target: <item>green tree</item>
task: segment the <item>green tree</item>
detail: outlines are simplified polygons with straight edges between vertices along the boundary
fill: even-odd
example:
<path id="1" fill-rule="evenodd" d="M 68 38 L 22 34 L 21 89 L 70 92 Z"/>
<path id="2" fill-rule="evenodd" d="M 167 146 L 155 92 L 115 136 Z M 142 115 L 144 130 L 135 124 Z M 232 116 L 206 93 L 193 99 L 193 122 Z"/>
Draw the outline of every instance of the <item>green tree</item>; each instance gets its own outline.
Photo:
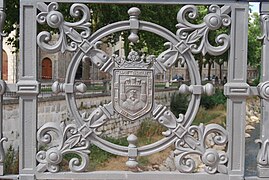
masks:
<path id="1" fill-rule="evenodd" d="M 15 52 L 19 49 L 19 29 L 18 31 L 19 25 L 19 0 L 6 0 L 6 10 L 5 8 L 6 14 L 6 20 L 4 26 L 4 34 L 5 32 L 8 36 L 11 32 L 15 31 L 14 36 L 12 36 L 8 37 L 7 42 L 8 45 L 10 45 L 16 49 Z"/>
<path id="2" fill-rule="evenodd" d="M 250 66 L 259 67 L 261 58 L 261 43 L 258 39 L 258 38 L 261 34 L 260 22 L 259 15 L 258 13 L 254 13 L 250 15 L 249 19 L 248 28 L 249 28 L 248 35 L 248 62 Z"/>
<path id="3" fill-rule="evenodd" d="M 144 5 L 146 4 L 138 5 L 129 4 L 131 5 L 126 5 L 118 4 L 120 5 L 102 4 L 97 5 L 89 5 L 93 12 L 93 31 L 94 31 L 106 25 L 122 20 L 128 20 L 128 15 L 127 13 L 128 9 L 135 6 L 141 9 L 141 14 L 139 18 L 140 20 L 152 22 L 164 27 L 168 29 L 173 32 L 176 32 L 176 28 L 175 26 L 177 22 L 176 19 L 176 15 L 180 7 L 181 6 L 169 5 Z M 134 44 L 130 44 L 128 40 L 129 32 L 123 32 L 119 34 L 115 34 L 113 37 L 109 38 L 110 42 L 119 37 L 120 34 L 124 40 L 124 48 L 126 53 L 128 54 L 130 48 L 138 51 L 142 51 L 146 54 L 157 54 L 163 51 L 166 48 L 162 45 L 167 41 L 162 38 L 153 34 L 148 32 L 144 32 L 140 31 L 139 36 L 140 39 L 138 43 Z"/>
<path id="4" fill-rule="evenodd" d="M 88 4 L 88 5 L 92 12 L 92 17 L 91 21 L 92 25 L 92 32 L 96 31 L 102 27 L 117 21 L 126 20 L 129 18 L 127 13 L 128 9 L 134 6 L 140 8 L 142 12 L 139 18 L 141 20 L 153 22 L 165 27 L 173 32 L 176 32 L 176 15 L 180 7 L 181 6 L 169 5 L 151 5 L 141 4 L 143 5 L 131 4 L 126 5 L 124 4 Z M 8 39 L 8 43 L 14 47 L 19 48 L 18 38 L 19 36 L 19 0 L 8 0 L 6 7 L 6 12 L 7 16 L 5 24 L 4 31 L 8 34 L 17 29 L 15 36 Z M 135 46 L 133 44 L 132 48 L 139 50 L 143 49 L 145 54 L 156 54 L 164 50 L 166 48 L 162 45 L 165 43 L 165 40 L 153 34 L 145 32 L 139 32 L 140 40 Z M 107 38 L 107 42 L 113 43 L 120 35 L 124 38 L 126 52 L 131 47 L 127 39 L 129 32 L 123 32 Z M 71 17 L 69 16 L 69 12 L 70 4 L 66 4 L 60 3 L 59 11 L 63 13 L 66 21 L 76 21 Z M 47 26 L 43 26 L 38 28 L 41 30 L 49 30 L 57 33 L 57 29 L 51 29 Z"/>

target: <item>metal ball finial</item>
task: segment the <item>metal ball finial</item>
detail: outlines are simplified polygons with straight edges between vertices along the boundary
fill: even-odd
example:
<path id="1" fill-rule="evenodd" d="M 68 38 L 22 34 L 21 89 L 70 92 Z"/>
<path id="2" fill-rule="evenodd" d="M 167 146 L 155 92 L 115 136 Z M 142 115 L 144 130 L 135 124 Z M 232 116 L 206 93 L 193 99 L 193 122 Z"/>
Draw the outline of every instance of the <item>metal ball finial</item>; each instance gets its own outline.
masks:
<path id="1" fill-rule="evenodd" d="M 131 147 L 136 147 L 136 145 L 138 138 L 133 134 L 132 134 L 128 136 L 127 141 L 130 143 L 128 144 L 133 146 Z"/>
<path id="2" fill-rule="evenodd" d="M 136 7 L 133 7 L 128 10 L 128 14 L 131 16 L 139 16 L 141 13 L 140 9 Z"/>
<path id="3" fill-rule="evenodd" d="M 207 94 L 205 95 L 210 96 L 214 94 L 215 92 L 214 86 L 212 84 L 208 83 L 207 84 L 203 86 L 203 90 L 204 94 Z"/>

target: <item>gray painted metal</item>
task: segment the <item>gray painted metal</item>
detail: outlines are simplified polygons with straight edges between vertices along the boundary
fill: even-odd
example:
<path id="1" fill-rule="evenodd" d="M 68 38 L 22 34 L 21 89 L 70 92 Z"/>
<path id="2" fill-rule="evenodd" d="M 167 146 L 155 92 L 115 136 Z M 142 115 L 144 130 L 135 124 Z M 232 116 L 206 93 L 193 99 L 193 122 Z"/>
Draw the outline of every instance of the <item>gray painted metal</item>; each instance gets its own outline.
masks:
<path id="1" fill-rule="evenodd" d="M 263 41 L 262 50 L 262 73 L 261 82 L 258 87 L 260 98 L 261 96 L 261 106 L 262 116 L 261 129 L 260 140 L 256 141 L 261 144 L 261 148 L 258 155 L 257 159 L 258 165 L 257 167 L 258 171 L 258 176 L 261 177 L 269 177 L 269 166 L 268 151 L 269 135 L 267 127 L 269 126 L 269 115 L 268 117 L 269 107 L 268 96 L 269 74 L 267 68 L 269 64 L 268 57 L 269 43 L 268 34 L 269 30 L 268 26 L 269 22 L 269 4 L 268 2 L 264 2 L 260 4 L 261 14 L 262 36 L 259 38 Z"/>
<path id="2" fill-rule="evenodd" d="M 196 0 L 195 2 L 187 0 L 179 0 L 181 1 L 175 0 L 169 0 L 165 1 L 159 0 L 138 0 L 134 1 L 130 0 L 90 0 L 92 1 L 86 0 L 81 0 L 78 2 L 85 3 L 104 3 L 123 4 L 212 4 L 212 1 L 208 0 Z M 218 4 L 231 3 L 242 3 L 236 0 L 214 0 L 214 3 Z M 56 2 L 69 3 L 75 3 L 79 1 L 74 0 L 59 0 Z M 22 3 L 23 1 L 26 5 L 27 3 L 31 4 L 31 0 L 21 0 Z M 39 1 L 34 1 L 37 2 L 49 2 L 45 0 L 37 0 Z M 241 2 L 244 3 L 246 2 Z"/>
<path id="3" fill-rule="evenodd" d="M 269 178 L 268 149 L 268 103 L 268 71 L 263 70 L 263 76 L 261 84 L 257 87 L 251 87 L 246 83 L 247 57 L 248 2 L 216 0 L 212 6 L 212 1 L 198 0 L 194 2 L 186 0 L 182 1 L 136 1 L 135 3 L 186 4 L 210 4 L 208 13 L 201 24 L 192 24 L 185 16 L 195 19 L 199 13 L 195 5 L 184 5 L 177 14 L 178 30 L 174 33 L 154 23 L 139 20 L 140 9 L 132 8 L 128 11 L 129 20 L 117 22 L 106 26 L 91 35 L 89 26 L 90 12 L 87 6 L 71 0 L 59 0 L 55 2 L 25 0 L 21 0 L 20 28 L 20 70 L 21 74 L 16 85 L 6 85 L 1 79 L 0 84 L 1 102 L 3 92 L 15 89 L 20 98 L 20 171 L 18 177 L 22 180 L 47 179 L 207 179 L 244 179 L 245 125 L 246 98 L 251 95 L 259 95 L 263 103 L 263 123 L 260 141 L 262 145 L 258 158 L 259 177 Z M 40 91 L 39 83 L 37 79 L 37 46 L 48 53 L 69 51 L 74 53 L 66 74 L 66 78 L 64 83 L 55 82 L 52 87 L 54 93 L 64 92 L 66 96 L 66 101 L 69 111 L 74 119 L 74 123 L 68 125 L 50 122 L 37 129 L 37 96 Z M 201 85 L 201 78 L 193 55 L 198 53 L 216 55 L 220 55 L 229 50 L 228 82 L 225 86 L 225 94 L 228 98 L 227 107 L 227 125 L 226 129 L 216 124 L 202 125 L 196 126 L 192 124 L 198 110 L 202 93 L 211 95 L 215 92 L 212 84 Z M 163 139 L 147 146 L 137 147 L 137 137 L 132 134 L 127 139 L 129 143 L 127 147 L 113 144 L 101 138 L 97 129 L 112 118 L 115 114 L 130 121 L 135 121 L 140 118 L 150 116 L 168 129 L 163 135 Z M 75 92 L 86 92 L 86 85 L 82 83 L 76 85 L 75 80 L 76 72 L 80 62 L 89 58 L 99 69 L 112 75 L 112 102 L 99 107 L 89 115 L 79 113 L 75 100 Z M 191 93 L 191 98 L 186 114 L 180 114 L 178 118 L 166 107 L 154 101 L 154 75 L 161 74 L 168 70 L 179 59 L 188 65 L 191 82 L 191 86 L 183 85 L 179 88 L 179 93 Z M 168 41 L 167 45 L 168 49 L 157 56 L 148 56 L 145 61 L 135 51 L 131 51 L 127 58 L 115 56 L 110 56 L 99 48 L 100 40 L 110 34 L 124 30 L 130 31 L 129 41 L 136 43 L 139 39 L 138 31 L 147 31 L 160 36 Z M 85 172 L 90 162 L 88 157 L 90 144 L 93 144 L 108 152 L 118 155 L 128 157 L 126 164 L 131 170 L 124 172 Z M 138 166 L 137 157 L 150 155 L 166 148 L 172 144 L 175 146 L 175 164 L 178 172 L 150 172 L 136 173 L 132 172 Z M 268 3 L 261 3 L 261 9 L 264 28 L 263 67 L 267 67 L 268 63 L 266 59 L 268 51 Z M 81 19 L 77 22 L 66 22 L 58 7 L 60 2 L 76 2 L 70 8 L 70 15 L 76 17 L 79 10 Z M 55 44 L 51 43 L 51 33 L 43 31 L 36 35 L 37 23 L 45 24 L 59 31 L 59 39 Z M 212 46 L 208 40 L 208 32 L 217 30 L 222 27 L 231 28 L 230 34 L 221 34 L 216 37 L 217 47 Z M 71 159 L 69 163 L 70 172 L 60 172 L 60 165 L 64 154 L 74 153 L 81 157 Z M 2 148 L 2 108 L 0 103 L 0 175 L 3 175 L 3 166 L 4 152 Z M 220 151 L 207 146 L 206 141 L 209 135 L 213 135 L 212 139 L 214 144 L 228 147 L 226 151 Z M 107 0 L 81 0 L 80 3 L 134 3 L 126 0 L 111 1 Z M 195 173 L 196 165 L 193 159 L 192 154 L 199 156 L 204 168 L 204 173 Z M 4 2 L 0 0 L 0 33 L 3 26 L 4 18 Z M 41 145 L 46 145 L 46 150 L 37 149 L 37 142 Z M 0 35 L 0 45 L 3 39 Z M 11 176 L 1 176 L 6 179 Z"/>
<path id="4" fill-rule="evenodd" d="M 3 137 L 3 109 L 2 105 L 3 99 L 3 95 L 5 91 L 5 81 L 2 80 L 2 73 L 0 73 L 0 110 L 0 175 L 3 175 L 4 173 L 3 164 L 5 156 L 5 154 L 3 148 L 3 142 L 6 141 L 7 141 L 7 139 Z M 1 1 L 0 4 L 0 51 L 0 68 L 2 72 L 2 52 L 3 46 L 2 48 L 3 36 L 3 27 L 6 15 L 4 11 L 5 5 L 3 1 Z"/>

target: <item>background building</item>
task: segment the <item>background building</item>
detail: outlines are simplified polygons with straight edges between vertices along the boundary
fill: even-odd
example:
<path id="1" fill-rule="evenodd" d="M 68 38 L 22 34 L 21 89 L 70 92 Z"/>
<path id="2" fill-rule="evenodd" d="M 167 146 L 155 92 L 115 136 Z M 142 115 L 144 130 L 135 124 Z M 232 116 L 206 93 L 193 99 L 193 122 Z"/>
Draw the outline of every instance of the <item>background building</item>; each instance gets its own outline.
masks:
<path id="1" fill-rule="evenodd" d="M 67 52 L 63 53 L 58 53 L 50 54 L 38 49 L 39 63 L 39 69 L 38 74 L 39 80 L 43 83 L 52 83 L 56 81 L 64 81 L 69 64 L 74 53 Z M 19 62 L 19 58 L 18 53 L 12 53 L 15 49 L 10 45 L 4 42 L 3 49 L 3 68 L 2 66 L 3 79 L 8 83 L 16 83 L 19 72 L 18 66 Z M 101 71 L 94 65 L 89 61 L 82 61 L 80 65 L 77 70 L 76 79 L 84 81 L 86 83 L 93 83 L 111 79 L 110 74 Z M 184 79 L 185 82 L 190 80 L 187 64 L 181 64 L 178 60 L 165 74 L 157 75 L 156 78 L 156 82 L 165 82 L 174 80 L 176 76 L 177 77 Z M 203 64 L 201 76 L 202 80 L 208 80 L 208 71 L 210 70 L 210 79 L 217 77 L 220 83 L 227 75 L 228 62 L 224 62 L 221 66 L 214 61 L 209 69 L 209 64 Z M 125 56 L 124 49 L 124 41 L 120 37 L 116 44 L 112 46 L 107 43 L 103 43 L 100 48 L 104 51 L 109 55 L 115 54 L 121 56 Z M 247 76 L 249 81 L 253 81 L 255 79 L 259 76 L 257 68 L 251 67 L 249 65 Z M 57 39 L 57 35 L 54 35 L 53 39 Z"/>

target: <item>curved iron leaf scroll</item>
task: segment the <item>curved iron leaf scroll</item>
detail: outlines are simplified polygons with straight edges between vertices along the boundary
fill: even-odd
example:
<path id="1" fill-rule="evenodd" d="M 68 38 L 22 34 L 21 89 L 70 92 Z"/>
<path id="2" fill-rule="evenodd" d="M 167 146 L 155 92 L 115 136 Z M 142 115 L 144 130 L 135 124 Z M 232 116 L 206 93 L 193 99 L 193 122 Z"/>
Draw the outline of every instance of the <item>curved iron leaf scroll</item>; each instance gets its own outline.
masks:
<path id="1" fill-rule="evenodd" d="M 231 21 L 229 15 L 231 9 L 227 6 L 210 5 L 208 14 L 204 17 L 204 22 L 198 25 L 189 23 L 186 16 L 192 19 L 196 18 L 198 12 L 195 6 L 189 5 L 182 7 L 178 13 L 177 18 L 178 22 L 177 26 L 178 30 L 176 34 L 156 24 L 139 20 L 140 9 L 132 7 L 128 12 L 130 17 L 129 21 L 122 21 L 108 25 L 91 35 L 90 28 L 90 12 L 86 5 L 80 4 L 73 4 L 69 10 L 72 17 L 82 17 L 78 22 L 72 23 L 64 21 L 63 15 L 59 12 L 57 3 L 51 3 L 47 5 L 43 3 L 38 3 L 38 8 L 41 12 L 37 16 L 38 23 L 43 24 L 47 23 L 50 27 L 59 29 L 59 37 L 56 42 L 50 42 L 52 35 L 45 31 L 38 33 L 37 42 L 41 49 L 49 52 L 70 51 L 75 53 L 67 71 L 65 83 L 61 84 L 56 81 L 53 86 L 53 91 L 57 93 L 61 91 L 66 92 L 66 101 L 75 123 L 67 125 L 60 125 L 56 123 L 46 123 L 38 131 L 38 142 L 47 146 L 48 150 L 40 150 L 35 157 L 39 163 L 38 172 L 48 171 L 57 173 L 64 154 L 71 153 L 77 154 L 80 158 L 71 159 L 69 163 L 70 170 L 75 172 L 84 171 L 89 164 L 88 155 L 88 148 L 91 143 L 111 153 L 128 157 L 127 166 L 133 168 L 137 166 L 136 156 L 145 156 L 162 150 L 175 143 L 175 162 L 177 169 L 181 172 L 195 172 L 196 164 L 190 155 L 195 154 L 199 156 L 201 161 L 205 166 L 205 171 L 209 173 L 227 173 L 227 165 L 228 157 L 226 152 L 213 149 L 205 143 L 210 135 L 215 145 L 226 146 L 228 141 L 227 131 L 219 125 L 215 124 L 195 126 L 191 125 L 198 110 L 202 93 L 213 94 L 213 86 L 209 84 L 202 86 L 201 80 L 193 54 L 197 53 L 219 55 L 225 52 L 229 47 L 229 36 L 225 34 L 218 35 L 216 39 L 217 47 L 211 45 L 208 39 L 209 31 L 214 31 L 230 25 Z M 113 74 L 112 83 L 112 102 L 99 107 L 89 115 L 79 113 L 74 100 L 76 91 L 84 92 L 86 85 L 75 86 L 75 74 L 80 62 L 88 58 L 101 70 Z M 102 126 L 116 114 L 127 120 L 134 121 L 149 114 L 157 121 L 168 129 L 164 134 L 163 139 L 150 145 L 140 147 L 136 146 L 137 138 L 133 135 L 128 136 L 129 147 L 112 144 L 99 137 L 98 127 Z M 178 59 L 188 65 L 192 85 L 180 88 L 180 93 L 191 93 L 191 99 L 186 114 L 180 114 L 178 119 L 166 106 L 156 104 L 154 97 L 154 75 L 161 74 L 169 69 Z M 113 33 L 126 30 L 130 31 L 129 41 L 137 42 L 139 37 L 137 33 L 141 30 L 157 34 L 169 42 L 165 44 L 168 48 L 158 56 L 140 57 L 137 52 L 131 51 L 128 57 L 110 56 L 99 48 L 101 39 Z"/>

